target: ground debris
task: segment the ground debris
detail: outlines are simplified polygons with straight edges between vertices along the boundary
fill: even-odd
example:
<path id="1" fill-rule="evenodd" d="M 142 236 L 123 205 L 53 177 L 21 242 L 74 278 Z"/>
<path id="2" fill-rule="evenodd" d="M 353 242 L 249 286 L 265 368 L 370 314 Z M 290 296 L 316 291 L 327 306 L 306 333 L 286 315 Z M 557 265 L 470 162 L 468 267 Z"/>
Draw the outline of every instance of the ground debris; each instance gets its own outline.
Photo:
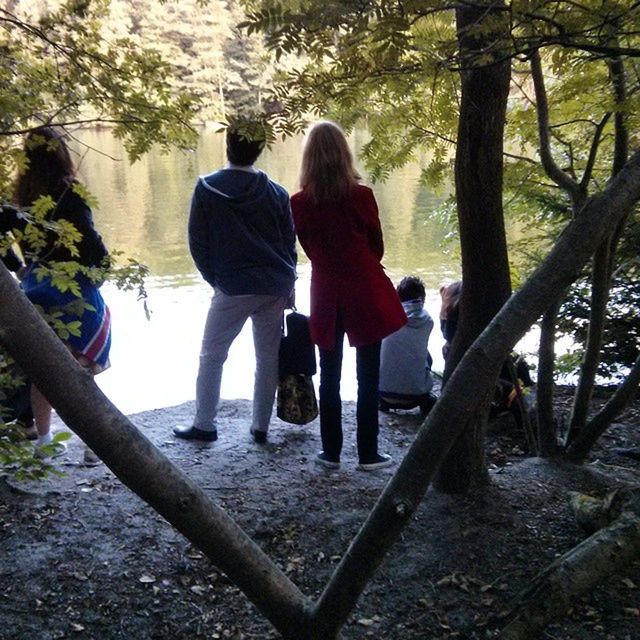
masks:
<path id="1" fill-rule="evenodd" d="M 279 636 L 241 592 L 201 553 L 128 490 L 102 465 L 92 468 L 69 463 L 64 477 L 0 493 L 0 612 L 2 640 L 75 638 L 159 640 L 276 640 Z M 576 472 L 525 457 L 521 434 L 501 432 L 488 440 L 488 461 L 494 468 L 491 485 L 465 498 L 445 496 L 430 490 L 412 521 L 368 586 L 343 633 L 344 640 L 371 638 L 384 640 L 443 639 L 487 640 L 494 638 L 507 603 L 539 570 L 574 546 L 583 536 L 568 506 L 568 491 L 607 491 L 618 483 L 640 483 L 640 463 L 621 463 L 608 449 L 613 446 L 638 444 L 640 412 L 632 412 L 635 423 L 619 422 L 615 440 L 608 439 L 594 457 L 600 461 Z M 145 424 L 144 433 L 218 502 L 311 598 L 318 596 L 395 469 L 366 474 L 356 470 L 354 404 L 344 403 L 345 444 L 341 470 L 329 473 L 313 464 L 314 456 L 321 449 L 317 421 L 301 428 L 274 420 L 267 447 L 255 447 L 248 433 L 252 410 L 248 401 L 222 402 L 218 442 L 206 447 L 171 439 L 171 427 L 191 418 L 194 403 L 145 413 L 132 419 Z M 564 623 L 548 628 L 544 640 L 630 640 L 640 637 L 639 566 L 627 576 L 612 580 L 578 604 Z M 381 417 L 380 446 L 399 461 L 421 426 L 415 414 L 400 412 Z M 82 443 L 75 436 L 70 442 L 69 461 L 82 460 Z"/>

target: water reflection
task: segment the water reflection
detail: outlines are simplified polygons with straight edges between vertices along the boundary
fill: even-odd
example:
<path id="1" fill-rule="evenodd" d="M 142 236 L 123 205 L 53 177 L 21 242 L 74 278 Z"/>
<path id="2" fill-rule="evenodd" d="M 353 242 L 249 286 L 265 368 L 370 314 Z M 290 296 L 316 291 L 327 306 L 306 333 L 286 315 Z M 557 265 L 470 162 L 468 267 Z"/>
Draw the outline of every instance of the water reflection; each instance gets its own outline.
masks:
<path id="1" fill-rule="evenodd" d="M 96 224 L 110 249 L 117 249 L 149 266 L 152 276 L 147 283 L 152 320 L 147 321 L 142 306 L 131 293 L 125 294 L 106 284 L 104 293 L 113 314 L 112 368 L 96 380 L 118 407 L 126 413 L 175 404 L 193 399 L 200 341 L 212 290 L 197 274 L 187 248 L 187 220 L 191 195 L 198 176 L 224 165 L 224 137 L 209 130 L 203 131 L 197 150 L 190 153 L 176 151 L 165 155 L 155 150 L 133 165 L 128 163 L 123 147 L 108 131 L 92 130 L 81 133 L 81 142 L 103 153 L 78 151 L 82 154 L 80 175 L 100 203 L 95 213 Z M 395 172 L 386 183 L 374 186 L 385 237 L 385 267 L 394 283 L 408 273 L 419 274 L 428 287 L 426 307 L 436 319 L 439 307 L 438 285 L 443 281 L 458 277 L 458 265 L 440 247 L 446 231 L 426 215 L 441 203 L 443 196 L 435 195 L 419 184 L 419 165 L 413 164 Z M 231 349 L 225 368 L 222 391 L 223 398 L 250 397 L 253 385 L 251 332 L 248 324 Z M 265 152 L 257 164 L 292 193 L 296 191 L 301 150 L 301 139 L 287 139 Z M 300 310 L 308 312 L 310 267 L 301 250 L 296 302 Z M 353 350 L 348 350 L 343 377 L 343 397 L 355 398 L 355 370 Z M 436 328 L 431 345 L 437 369 L 441 365 L 440 350 L 443 340 Z M 360 132 L 351 139 L 353 146 L 365 142 L 365 133 Z"/>

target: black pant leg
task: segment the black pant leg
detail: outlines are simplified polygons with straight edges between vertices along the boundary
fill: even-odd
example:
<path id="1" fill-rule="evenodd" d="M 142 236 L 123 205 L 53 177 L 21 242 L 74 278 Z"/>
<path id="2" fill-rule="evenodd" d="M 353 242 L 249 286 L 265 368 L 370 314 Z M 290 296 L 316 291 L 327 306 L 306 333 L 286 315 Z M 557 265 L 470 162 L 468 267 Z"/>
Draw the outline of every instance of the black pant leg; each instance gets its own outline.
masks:
<path id="1" fill-rule="evenodd" d="M 361 463 L 374 461 L 377 456 L 378 418 L 378 395 L 380 355 L 381 341 L 373 344 L 362 347 L 356 348 L 357 379 L 358 383 L 357 406 L 357 442 L 359 459 Z"/>
<path id="2" fill-rule="evenodd" d="M 334 349 L 330 350 L 319 349 L 320 359 L 320 387 L 319 394 L 320 398 L 319 405 L 321 438 L 324 453 L 333 460 L 339 460 L 343 443 L 343 437 L 341 415 L 341 406 L 340 387 L 343 353 L 344 330 L 338 327 Z"/>

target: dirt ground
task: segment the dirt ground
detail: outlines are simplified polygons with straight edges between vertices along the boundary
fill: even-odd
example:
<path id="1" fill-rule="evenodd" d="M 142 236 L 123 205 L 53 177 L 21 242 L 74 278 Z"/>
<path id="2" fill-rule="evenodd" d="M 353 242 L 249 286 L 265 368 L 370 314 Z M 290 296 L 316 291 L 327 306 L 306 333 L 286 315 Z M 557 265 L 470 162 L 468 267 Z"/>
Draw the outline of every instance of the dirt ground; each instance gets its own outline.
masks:
<path id="1" fill-rule="evenodd" d="M 94 638 L 99 639 L 266 639 L 279 637 L 248 600 L 198 552 L 143 502 L 123 486 L 104 465 L 92 468 L 82 466 L 82 443 L 74 435 L 67 454 L 56 462 L 63 475 L 39 484 L 21 484 L 5 478 L 0 487 L 0 639 Z M 464 498 L 442 495 L 430 489 L 415 517 L 369 585 L 344 630 L 344 639 L 491 638 L 508 603 L 538 571 L 584 538 L 568 507 L 569 490 L 600 494 L 615 486 L 640 483 L 640 463 L 615 456 L 612 446 L 640 444 L 640 403 L 636 403 L 610 430 L 586 467 L 572 468 L 525 457 L 520 433 L 492 434 L 488 443 L 492 484 Z M 192 403 L 131 416 L 138 428 L 236 519 L 309 597 L 318 595 L 394 469 L 368 473 L 356 470 L 353 403 L 345 403 L 345 446 L 342 469 L 330 472 L 312 461 L 320 446 L 317 422 L 299 428 L 274 419 L 267 446 L 255 445 L 249 436 L 250 402 L 223 400 L 218 441 L 210 444 L 176 441 L 171 434 L 173 424 L 188 424 L 194 408 Z M 559 640 L 635 640 L 640 638 L 640 561 L 624 576 L 613 577 L 576 604 L 563 625 L 550 626 L 542 637 Z M 416 413 L 381 414 L 381 448 L 400 460 L 421 424 Z"/>

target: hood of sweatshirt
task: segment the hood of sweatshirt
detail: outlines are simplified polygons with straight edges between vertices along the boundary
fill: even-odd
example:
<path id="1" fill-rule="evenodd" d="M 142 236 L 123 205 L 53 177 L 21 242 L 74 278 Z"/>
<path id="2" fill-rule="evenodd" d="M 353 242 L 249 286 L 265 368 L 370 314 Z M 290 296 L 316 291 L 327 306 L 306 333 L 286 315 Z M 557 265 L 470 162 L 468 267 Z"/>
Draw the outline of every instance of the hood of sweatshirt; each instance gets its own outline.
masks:
<path id="1" fill-rule="evenodd" d="M 424 302 L 418 298 L 417 300 L 413 300 L 402 302 L 402 304 L 408 319 L 408 326 L 413 327 L 421 327 L 427 324 L 433 324 L 433 320 L 429 314 L 424 308 Z"/>
<path id="2" fill-rule="evenodd" d="M 223 200 L 232 208 L 237 211 L 254 211 L 266 197 L 270 197 L 269 189 L 270 183 L 266 174 L 261 171 L 251 171 L 230 168 L 221 170 L 213 174 L 200 177 L 199 182 L 209 196 Z"/>

